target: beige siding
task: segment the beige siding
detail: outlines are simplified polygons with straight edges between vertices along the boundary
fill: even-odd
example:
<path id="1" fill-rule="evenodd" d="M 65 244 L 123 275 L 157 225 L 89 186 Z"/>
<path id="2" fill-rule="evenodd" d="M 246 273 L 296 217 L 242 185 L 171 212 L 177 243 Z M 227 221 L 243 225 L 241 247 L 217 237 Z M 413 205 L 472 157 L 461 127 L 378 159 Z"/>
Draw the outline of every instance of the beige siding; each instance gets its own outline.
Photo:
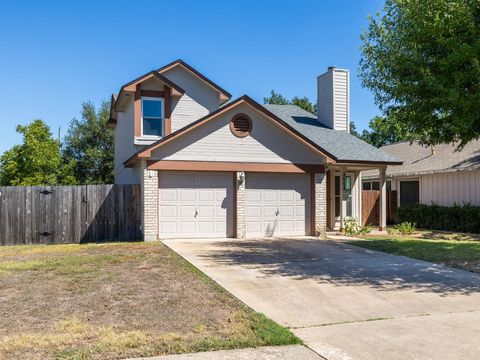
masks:
<path id="1" fill-rule="evenodd" d="M 173 132 L 191 123 L 208 114 L 209 110 L 193 99 L 187 94 L 185 94 L 179 99 L 174 99 L 173 103 L 173 107 L 171 119 L 172 132 Z"/>
<path id="2" fill-rule="evenodd" d="M 334 129 L 337 130 L 348 131 L 349 110 L 348 105 L 349 100 L 348 97 L 348 72 L 344 71 L 336 70 L 334 73 Z"/>
<path id="3" fill-rule="evenodd" d="M 324 163 L 324 158 L 299 141 L 293 138 L 250 107 L 244 104 L 224 114 L 202 126 L 178 138 L 153 152 L 152 159 L 176 160 L 207 161 L 250 162 L 269 163 L 294 163 L 315 164 Z M 239 138 L 233 135 L 229 127 L 229 122 L 233 115 L 241 112 L 250 116 L 253 124 L 251 134 L 243 138 Z"/>
<path id="4" fill-rule="evenodd" d="M 340 69 L 330 68 L 327 72 L 319 76 L 317 80 L 318 117 L 319 121 L 328 127 L 336 130 L 345 131 L 349 131 L 349 71 Z"/>
<path id="5" fill-rule="evenodd" d="M 333 101 L 334 103 L 333 96 L 332 86 L 333 82 L 333 72 L 329 71 L 317 77 L 317 94 L 318 116 L 319 121 L 326 126 L 333 129 Z"/>
<path id="6" fill-rule="evenodd" d="M 425 204 L 431 204 L 432 202 L 438 205 L 449 206 L 453 206 L 455 203 L 460 205 L 469 201 L 473 205 L 480 206 L 480 170 L 475 171 L 470 171 L 443 173 L 424 175 L 420 177 L 420 201 Z"/>
<path id="7" fill-rule="evenodd" d="M 115 166 L 115 184 L 140 184 L 140 176 L 134 169 L 128 168 L 124 168 L 123 163 L 137 151 L 137 147 L 135 146 L 133 141 L 134 137 L 134 110 L 133 101 L 130 101 L 124 112 L 117 113 L 117 124 L 115 130 L 115 158 L 114 162 Z"/>
<path id="8" fill-rule="evenodd" d="M 172 131 L 176 131 L 192 122 L 217 109 L 219 105 L 219 94 L 209 86 L 186 70 L 180 66 L 176 66 L 162 74 L 185 90 L 185 94 L 179 99 L 173 99 L 173 107 L 171 119 L 172 127 Z"/>

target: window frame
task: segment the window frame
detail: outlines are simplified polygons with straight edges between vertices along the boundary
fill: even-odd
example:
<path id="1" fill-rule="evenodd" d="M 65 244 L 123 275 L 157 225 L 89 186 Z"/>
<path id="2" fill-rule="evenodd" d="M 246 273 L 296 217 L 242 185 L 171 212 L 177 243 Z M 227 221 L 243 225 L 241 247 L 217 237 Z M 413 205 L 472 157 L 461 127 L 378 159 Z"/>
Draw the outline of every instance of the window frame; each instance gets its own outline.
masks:
<path id="1" fill-rule="evenodd" d="M 141 137 L 143 138 L 158 139 L 164 137 L 165 131 L 165 100 L 164 98 L 154 97 L 150 97 L 142 96 L 141 99 L 141 115 L 140 119 L 141 125 L 140 123 L 141 131 Z M 161 102 L 161 117 L 154 117 L 150 116 L 146 118 L 154 119 L 158 119 L 161 120 L 162 126 L 162 128 L 161 135 L 152 135 L 144 134 L 143 127 L 143 122 L 144 118 L 143 113 L 143 104 L 144 100 Z"/>

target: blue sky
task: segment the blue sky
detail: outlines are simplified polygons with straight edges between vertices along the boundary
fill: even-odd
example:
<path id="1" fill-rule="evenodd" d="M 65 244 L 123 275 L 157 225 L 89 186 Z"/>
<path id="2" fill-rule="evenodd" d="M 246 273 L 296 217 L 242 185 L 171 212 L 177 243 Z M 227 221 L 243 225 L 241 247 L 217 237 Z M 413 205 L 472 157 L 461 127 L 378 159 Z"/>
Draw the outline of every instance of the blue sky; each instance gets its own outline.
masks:
<path id="1" fill-rule="evenodd" d="M 331 65 L 351 69 L 351 117 L 360 129 L 367 127 L 369 120 L 379 112 L 369 91 L 362 88 L 357 77 L 361 29 L 367 27 L 367 16 L 381 10 L 383 0 L 241 1 L 88 1 L 11 1 L 0 4 L 0 78 L 3 84 L 0 88 L 0 153 L 21 140 L 15 131 L 15 124 L 25 124 L 38 117 L 50 125 L 55 135 L 60 127 L 63 135 L 71 119 L 78 116 L 83 101 L 90 100 L 97 103 L 118 91 L 121 85 L 144 73 L 180 57 L 237 97 L 247 93 L 259 102 L 273 89 L 288 97 L 298 95 L 316 99 L 316 77 Z"/>

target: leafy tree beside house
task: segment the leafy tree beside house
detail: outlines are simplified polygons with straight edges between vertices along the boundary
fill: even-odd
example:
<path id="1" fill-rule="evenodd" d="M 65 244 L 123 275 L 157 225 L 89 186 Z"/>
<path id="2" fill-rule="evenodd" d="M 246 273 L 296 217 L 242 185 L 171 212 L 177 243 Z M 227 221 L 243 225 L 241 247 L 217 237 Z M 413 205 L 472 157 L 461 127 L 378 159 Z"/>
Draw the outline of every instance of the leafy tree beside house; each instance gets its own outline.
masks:
<path id="1" fill-rule="evenodd" d="M 36 120 L 26 126 L 18 125 L 15 130 L 22 135 L 23 139 L 22 144 L 13 146 L 12 148 L 0 156 L 0 184 L 4 186 L 25 186 L 42 185 L 75 184 L 75 179 L 73 172 L 73 163 L 69 161 L 65 163 L 62 158 L 60 142 L 54 139 L 49 127 L 41 120 Z"/>
<path id="2" fill-rule="evenodd" d="M 114 179 L 114 135 L 112 130 L 106 127 L 109 116 L 110 102 L 105 101 L 100 104 L 97 110 L 94 104 L 90 102 L 86 102 L 82 104 L 82 108 L 81 119 L 74 118 L 71 123 L 63 144 L 63 156 L 66 163 L 73 160 L 75 164 L 74 173 L 77 182 L 81 184 L 90 184 L 113 183 Z"/>
<path id="3" fill-rule="evenodd" d="M 373 91 L 375 100 L 387 119 L 401 125 L 406 134 L 411 134 L 425 145 L 434 145 L 440 143 L 456 143 L 460 148 L 470 141 L 480 137 L 480 0 L 437 0 L 433 1 L 415 0 L 386 0 L 383 13 L 371 19 L 367 30 L 363 32 L 362 58 L 360 64 L 360 75 L 363 85 Z"/>

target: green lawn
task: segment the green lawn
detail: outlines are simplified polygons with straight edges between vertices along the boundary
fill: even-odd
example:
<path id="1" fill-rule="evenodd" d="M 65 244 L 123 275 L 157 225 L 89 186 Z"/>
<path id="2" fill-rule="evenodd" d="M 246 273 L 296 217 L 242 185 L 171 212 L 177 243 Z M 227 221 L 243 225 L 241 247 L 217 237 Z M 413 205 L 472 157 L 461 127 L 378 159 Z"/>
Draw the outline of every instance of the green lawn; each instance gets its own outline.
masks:
<path id="1" fill-rule="evenodd" d="M 161 243 L 111 243 L 112 244 L 15 246 L 0 248 L 0 339 L 0 359 L 112 359 L 270 345 L 296 344 L 301 342 L 291 332 L 244 305 L 225 290 Z"/>
<path id="2" fill-rule="evenodd" d="M 365 235 L 362 240 L 352 240 L 350 244 L 374 250 L 381 251 L 397 255 L 401 255 L 432 262 L 446 265 L 474 272 L 480 273 L 480 241 L 478 235 L 459 234 L 427 231 L 420 231 L 412 235 L 401 236 L 401 235 Z"/>

